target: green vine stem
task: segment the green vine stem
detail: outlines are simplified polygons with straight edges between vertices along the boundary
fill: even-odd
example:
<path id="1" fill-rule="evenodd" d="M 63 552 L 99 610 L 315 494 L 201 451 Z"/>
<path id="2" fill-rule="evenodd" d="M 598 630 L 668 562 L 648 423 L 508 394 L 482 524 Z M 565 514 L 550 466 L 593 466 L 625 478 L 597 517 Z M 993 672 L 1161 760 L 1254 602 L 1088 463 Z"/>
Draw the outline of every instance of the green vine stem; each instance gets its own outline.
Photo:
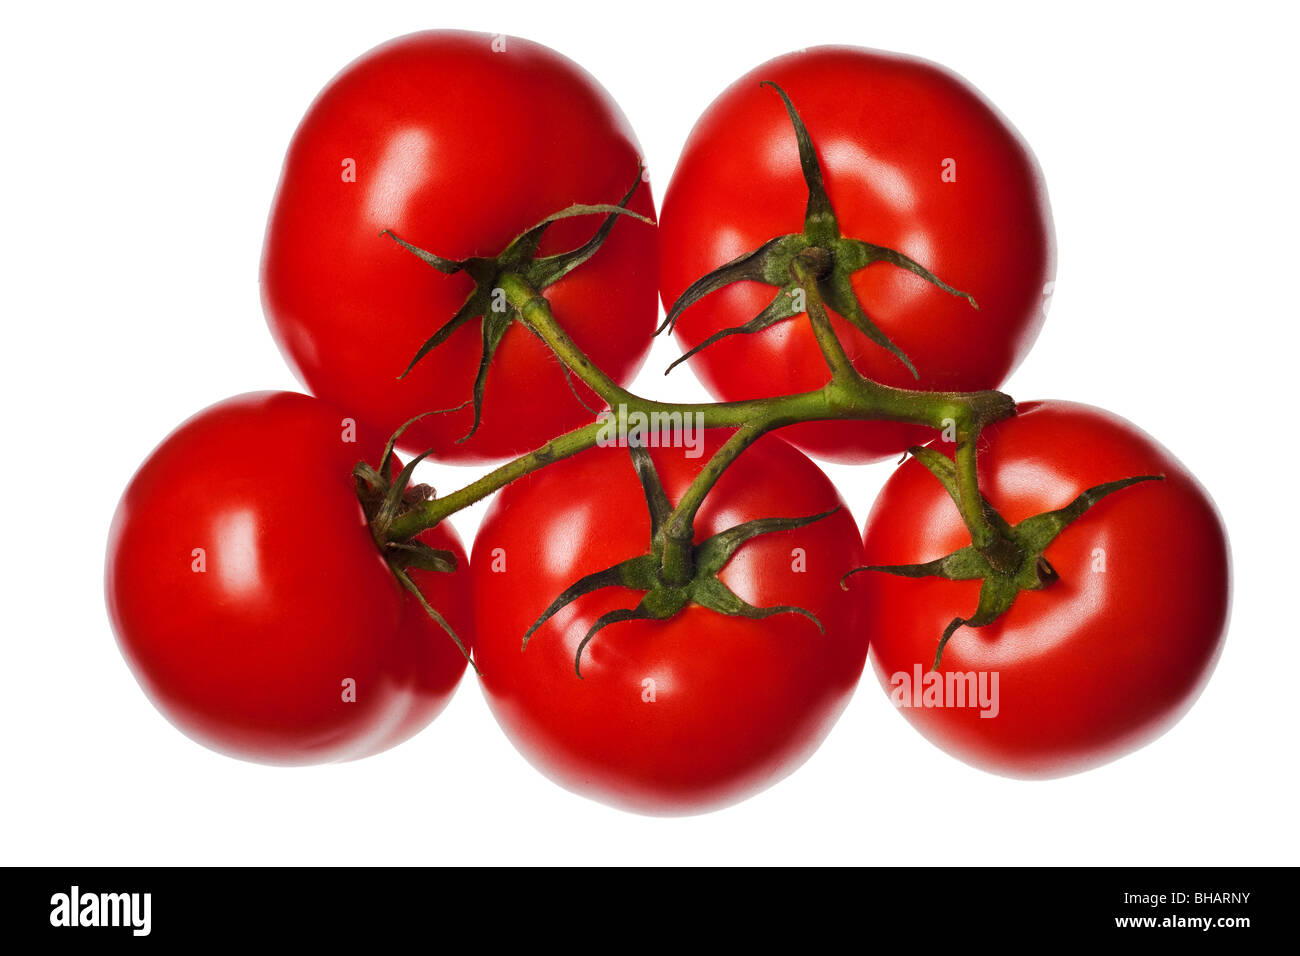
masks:
<path id="1" fill-rule="evenodd" d="M 670 584 L 683 584 L 691 579 L 694 573 L 693 545 L 695 517 L 708 493 L 725 471 L 743 451 L 767 430 L 760 425 L 748 424 L 737 429 L 713 456 L 692 482 L 664 523 L 664 551 L 662 561 L 662 571 L 665 581 Z"/>
<path id="2" fill-rule="evenodd" d="M 844 352 L 832 330 L 813 275 L 814 263 L 802 260 L 796 268 L 808 280 L 803 287 L 814 325 L 823 324 L 827 333 L 823 347 L 835 372 L 825 386 L 813 391 L 746 401 L 694 404 L 666 403 L 644 398 L 617 385 L 576 345 L 555 319 L 545 298 L 519 274 L 502 275 L 499 285 L 508 302 L 565 366 L 608 403 L 620 435 L 628 434 L 630 416 L 693 415 L 707 429 L 738 429 L 691 484 L 669 521 L 674 537 L 690 543 L 688 525 L 719 475 L 750 443 L 764 433 L 795 423 L 829 420 L 882 420 L 926 426 L 940 430 L 955 427 L 959 440 L 965 435 L 972 454 L 962 456 L 957 468 L 966 472 L 962 480 L 977 488 L 973 438 L 983 426 L 1015 414 L 1012 397 L 998 391 L 934 392 L 893 388 L 864 377 L 849 362 L 837 360 Z M 527 474 L 595 446 L 608 426 L 596 421 L 556 437 L 539 448 L 509 462 L 453 493 L 422 502 L 393 521 L 387 532 L 389 540 L 407 540 Z M 1000 541 L 976 497 L 962 502 L 962 517 L 987 548 Z M 689 566 L 673 556 L 671 575 L 689 574 Z"/>
<path id="3" fill-rule="evenodd" d="M 832 381 L 842 381 L 861 377 L 854 367 L 833 328 L 818 286 L 822 264 L 812 250 L 806 250 L 792 262 L 791 271 L 799 289 L 805 297 L 805 308 L 817 342 L 832 375 Z"/>
<path id="4" fill-rule="evenodd" d="M 569 370 L 575 374 L 612 408 L 636 398 L 616 383 L 582 351 L 553 317 L 548 301 L 520 275 L 507 273 L 500 278 L 500 288 L 508 304 L 517 310 L 525 323 L 539 333 Z"/>

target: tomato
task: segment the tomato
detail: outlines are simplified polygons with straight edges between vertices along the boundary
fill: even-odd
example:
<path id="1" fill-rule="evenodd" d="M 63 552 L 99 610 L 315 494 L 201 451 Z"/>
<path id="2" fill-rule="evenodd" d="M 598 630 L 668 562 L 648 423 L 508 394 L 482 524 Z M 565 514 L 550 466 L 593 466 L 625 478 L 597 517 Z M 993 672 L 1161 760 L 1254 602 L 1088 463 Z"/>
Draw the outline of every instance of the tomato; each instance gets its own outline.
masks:
<path id="1" fill-rule="evenodd" d="M 757 620 L 728 616 L 692 604 L 666 621 L 633 621 L 611 625 L 598 633 L 581 654 L 582 680 L 575 675 L 575 652 L 587 630 L 603 612 L 635 605 L 641 593 L 620 587 L 595 591 L 561 611 L 535 632 L 521 653 L 521 639 L 541 611 L 580 577 L 647 551 L 650 527 L 645 500 L 626 448 L 596 447 L 509 486 L 495 500 L 475 540 L 471 564 L 476 621 L 476 656 L 490 708 L 517 748 L 544 773 L 570 790 L 621 807 L 659 815 L 698 812 L 741 800 L 792 772 L 816 749 L 843 709 L 865 666 L 867 646 L 856 596 L 839 588 L 837 579 L 862 557 L 856 525 L 846 509 L 801 528 L 764 535 L 742 544 L 718 577 L 753 605 L 796 605 L 816 614 L 826 633 L 801 615 L 783 614 Z M 758 517 L 801 517 L 844 506 L 834 487 L 811 460 L 772 436 L 747 449 L 712 490 L 695 521 L 696 540 Z M 670 500 L 676 500 L 707 460 L 665 447 L 652 455 Z"/>
<path id="2" fill-rule="evenodd" d="M 660 223 L 662 299 L 668 308 L 694 280 L 777 236 L 801 232 L 808 191 L 801 174 L 795 134 L 780 97 L 760 81 L 773 81 L 788 93 L 818 150 L 827 190 L 843 235 L 894 249 L 918 261 L 952 286 L 974 295 L 980 311 L 903 269 L 879 261 L 853 274 L 852 285 L 869 318 L 912 360 L 920 376 L 916 380 L 899 360 L 835 314 L 831 321 L 859 371 L 890 386 L 969 391 L 996 387 L 1024 357 L 1041 327 L 1055 268 L 1054 233 L 1042 175 L 1029 149 L 1005 118 L 962 78 L 932 63 L 904 56 L 847 47 L 822 47 L 773 59 L 737 81 L 715 100 L 691 131 L 665 195 Z M 689 361 L 712 394 L 727 401 L 819 389 L 829 376 L 806 317 L 801 314 L 755 334 L 731 336 L 707 347 Z M 843 462 L 868 461 L 896 453 L 931 436 L 927 431 L 891 422 L 824 422 L 795 425 L 781 434 L 809 453 Z M 772 300 L 776 288 L 755 282 L 738 282 L 708 296 L 682 313 L 675 330 L 682 345 L 691 349 L 716 331 L 748 322 Z"/>
<path id="3" fill-rule="evenodd" d="M 1220 653 L 1229 609 L 1229 558 L 1225 532 L 1211 499 L 1181 463 L 1146 434 L 1117 416 L 1090 406 L 1054 401 L 1021 405 L 1018 417 L 988 427 L 981 440 L 980 481 L 985 497 L 1011 523 L 1064 506 L 1086 489 L 1115 479 L 1164 474 L 1165 480 L 1132 485 L 1099 501 L 1058 536 L 1044 553 L 1060 579 L 1039 591 L 1022 591 L 1005 615 L 983 628 L 959 628 L 944 648 L 939 673 L 947 686 L 949 675 L 973 675 L 987 687 L 988 707 L 955 706 L 955 695 L 931 698 L 948 706 L 927 706 L 915 682 L 931 669 L 939 637 L 953 617 L 967 617 L 975 608 L 980 582 L 904 578 L 876 572 L 857 574 L 848 584 L 861 592 L 872 640 L 872 663 L 883 686 L 913 725 L 942 749 L 977 767 L 1016 777 L 1058 776 L 1087 769 L 1139 748 L 1172 726 L 1197 698 Z M 952 501 L 934 477 L 914 458 L 891 475 L 871 511 L 864 540 L 867 564 L 911 564 L 941 557 L 971 542 Z"/>
<path id="4" fill-rule="evenodd" d="M 158 446 L 133 477 L 112 520 L 106 568 L 107 605 L 120 648 L 140 684 L 169 721 L 197 741 L 233 756 L 269 763 L 304 764 L 366 756 L 395 745 L 423 727 L 443 709 L 466 665 L 459 648 L 391 574 L 368 528 L 351 473 L 359 459 L 377 464 L 384 442 L 363 430 L 351 435 L 344 414 L 314 398 L 293 393 L 266 392 L 241 395 L 215 404 L 186 421 Z M 463 595 L 468 577 L 464 550 L 452 530 L 442 526 L 421 535 L 422 542 L 457 555 L 458 569 L 450 574 L 410 570 L 411 578 L 464 642 L 470 638 L 470 609 Z"/>
<path id="5" fill-rule="evenodd" d="M 466 274 L 443 275 L 384 235 L 383 229 L 426 251 L 451 259 L 497 255 L 514 237 L 570 204 L 618 203 L 638 177 L 640 148 L 623 114 L 594 79 L 572 62 L 545 47 L 521 39 L 439 30 L 400 37 L 363 55 L 332 80 L 308 109 L 289 147 L 266 233 L 261 275 L 264 310 L 274 336 L 301 381 L 317 396 L 354 412 L 385 435 L 416 414 L 459 406 L 470 397 L 482 350 L 479 319 L 463 326 L 398 380 L 424 342 L 456 313 L 474 286 Z M 474 423 L 472 408 L 423 419 L 404 433 L 402 447 L 461 462 L 494 460 L 529 450 L 592 418 L 567 385 L 561 366 L 544 343 L 516 323 L 506 331 L 488 374 L 481 426 L 471 440 L 458 444 Z M 629 381 L 645 358 L 658 312 L 655 227 L 621 216 L 594 257 L 543 291 L 561 325 L 601 368 L 621 383 Z M 538 250 L 544 256 L 578 247 L 598 230 L 599 216 L 555 222 Z M 652 218 L 654 210 L 648 184 L 640 185 L 628 207 Z M 595 395 L 577 382 L 585 403 L 599 408 Z"/>

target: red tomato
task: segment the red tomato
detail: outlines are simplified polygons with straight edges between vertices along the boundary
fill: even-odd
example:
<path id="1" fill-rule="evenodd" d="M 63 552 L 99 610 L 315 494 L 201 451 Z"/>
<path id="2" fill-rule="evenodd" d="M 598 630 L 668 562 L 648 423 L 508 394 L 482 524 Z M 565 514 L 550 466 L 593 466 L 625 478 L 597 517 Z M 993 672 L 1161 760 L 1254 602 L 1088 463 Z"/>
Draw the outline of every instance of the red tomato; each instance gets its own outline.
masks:
<path id="1" fill-rule="evenodd" d="M 612 587 L 581 598 L 542 625 L 521 653 L 521 638 L 540 613 L 578 578 L 649 550 L 647 507 L 626 448 L 595 448 L 515 483 L 499 493 L 476 538 L 471 566 L 476 614 L 476 655 L 486 696 L 499 722 L 524 756 L 556 782 L 583 795 L 637 811 L 664 814 L 699 812 L 739 801 L 792 772 L 818 747 L 847 702 L 865 663 L 867 644 L 856 597 L 838 587 L 838 577 L 861 558 L 857 529 L 847 509 L 804 527 L 754 538 L 742 545 L 719 575 L 723 583 L 754 605 L 794 604 L 815 613 L 827 632 L 800 615 L 784 614 L 758 621 L 728 616 L 693 605 L 667 621 L 617 623 L 598 633 L 582 653 L 582 680 L 575 675 L 575 651 L 588 628 L 603 612 L 636 605 L 641 592 Z M 744 453 L 712 490 L 696 521 L 697 540 L 757 517 L 801 517 L 844 505 L 832 484 L 810 460 L 776 438 L 765 438 Z M 652 454 L 670 500 L 676 500 L 708 457 L 689 458 L 681 449 L 660 449 Z"/>
<path id="2" fill-rule="evenodd" d="M 416 414 L 460 405 L 469 398 L 481 354 L 480 321 L 472 321 L 422 360 L 404 380 L 397 379 L 425 341 L 458 311 L 474 284 L 465 274 L 443 275 L 380 233 L 384 229 L 427 251 L 450 259 L 496 255 L 517 235 L 570 204 L 618 203 L 638 176 L 639 146 L 623 114 L 593 78 L 569 60 L 531 41 L 438 30 L 399 38 L 368 52 L 337 75 L 310 106 L 290 145 L 268 224 L 262 266 L 263 304 L 273 334 L 298 376 L 315 395 L 355 412 L 385 435 Z M 441 460 L 486 461 L 524 452 L 592 417 L 567 386 L 561 367 L 546 345 L 516 323 L 505 334 L 488 375 L 482 423 L 472 440 L 457 445 L 474 421 L 471 409 L 424 419 L 405 432 L 402 448 L 434 451 Z M 623 217 L 595 256 L 545 291 L 559 322 L 600 367 L 621 383 L 630 380 L 646 356 L 658 312 L 655 227 Z M 569 250 L 586 241 L 600 227 L 601 217 L 582 217 L 551 225 L 539 250 L 542 255 Z M 653 217 L 649 185 L 641 184 L 629 207 Z M 600 402 L 579 383 L 588 405 Z"/>
<path id="3" fill-rule="evenodd" d="M 668 308 L 692 281 L 774 237 L 801 231 L 808 194 L 800 169 L 795 134 L 780 97 L 760 81 L 775 81 L 789 94 L 818 150 L 828 192 L 843 234 L 904 253 L 979 301 L 980 311 L 901 268 L 878 262 L 854 274 L 852 283 L 869 317 L 911 358 L 921 377 L 915 380 L 900 361 L 834 314 L 831 319 L 855 366 L 870 378 L 898 387 L 952 390 L 995 388 L 1023 358 L 1039 332 L 1055 267 L 1054 235 L 1046 193 L 1036 161 L 1015 130 L 971 85 L 940 66 L 909 57 L 846 47 L 821 47 L 771 60 L 736 82 L 711 104 L 688 138 L 666 193 L 661 218 L 661 294 Z M 699 352 L 690 362 L 711 392 L 723 400 L 747 399 L 819 388 L 829 376 L 806 317 L 797 315 L 756 334 L 731 336 Z M 781 435 L 811 454 L 856 463 L 891 455 L 931 437 L 928 431 L 883 422 L 826 422 L 795 425 Z M 685 311 L 675 327 L 681 344 L 693 348 L 715 331 L 740 324 L 757 315 L 777 291 L 763 284 L 742 281 L 714 293 Z"/>
<path id="4" fill-rule="evenodd" d="M 466 666 L 461 651 L 390 573 L 368 529 L 350 471 L 360 459 L 377 464 L 384 441 L 362 431 L 348 441 L 344 414 L 307 395 L 264 391 L 237 396 L 207 408 L 180 426 L 145 461 L 125 491 L 110 532 L 106 570 L 107 606 L 123 653 L 141 685 L 168 720 L 197 741 L 233 756 L 269 763 L 300 764 L 355 758 L 379 752 L 411 736 L 441 712 Z M 409 571 L 429 602 L 443 614 L 464 642 L 470 639 L 470 610 L 463 594 L 468 575 L 464 551 L 453 531 L 442 526 L 420 536 L 426 544 L 458 555 L 455 574 Z M 355 702 L 347 701 L 347 681 L 355 682 Z"/>
<path id="5" fill-rule="evenodd" d="M 939 675 L 984 674 L 990 700 L 997 674 L 997 700 L 982 718 L 978 707 L 917 707 L 916 677 L 929 672 L 940 636 L 951 619 L 974 612 L 980 582 L 906 578 L 866 571 L 849 581 L 864 601 L 878 678 L 911 723 L 938 746 L 974 766 L 1013 777 L 1058 776 L 1090 768 L 1136 749 L 1170 728 L 1194 702 L 1219 656 L 1229 609 L 1229 559 L 1225 532 L 1212 501 L 1184 466 L 1154 440 L 1120 417 L 1085 405 L 1053 401 L 1022 405 L 1019 416 L 987 428 L 981 443 L 980 481 L 987 499 L 1011 523 L 1064 506 L 1089 487 L 1129 476 L 1164 474 L 1165 481 L 1135 484 L 1103 499 L 1061 533 L 1044 554 L 1061 577 L 1041 591 L 1022 591 L 1011 609 L 990 626 L 958 629 L 943 651 Z M 971 542 L 953 503 L 934 477 L 914 458 L 893 473 L 873 507 L 864 536 L 867 564 L 909 564 L 937 558 Z M 933 698 L 952 705 L 951 696 Z"/>

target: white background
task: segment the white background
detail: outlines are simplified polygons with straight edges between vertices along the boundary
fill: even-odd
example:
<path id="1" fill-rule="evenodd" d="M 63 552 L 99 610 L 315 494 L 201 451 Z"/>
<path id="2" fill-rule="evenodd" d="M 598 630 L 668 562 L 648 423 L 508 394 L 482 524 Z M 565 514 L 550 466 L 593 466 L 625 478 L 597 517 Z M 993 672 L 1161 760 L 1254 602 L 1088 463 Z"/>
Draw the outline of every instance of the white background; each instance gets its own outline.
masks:
<path id="1" fill-rule="evenodd" d="M 7 12 L 0 56 L 2 115 L 4 480 L 0 862 L 54 864 L 427 863 L 1297 863 L 1296 821 L 1295 559 L 1297 248 L 1294 15 L 1284 7 L 1093 4 L 1075 14 L 1048 4 L 761 4 L 641 4 L 495 3 L 465 3 L 46 7 Z M 1037 347 L 1006 388 L 1020 399 L 1063 397 L 1110 407 L 1153 433 L 1185 461 L 1218 499 L 1233 541 L 1237 590 L 1227 648 L 1203 698 L 1174 730 L 1141 752 L 1082 776 L 1038 784 L 1010 781 L 968 768 L 925 742 L 892 708 L 870 674 L 827 743 L 799 773 L 747 803 L 703 817 L 653 820 L 613 810 L 562 791 L 529 767 L 499 732 L 472 680 L 465 680 L 448 711 L 408 745 L 361 763 L 286 771 L 219 758 L 183 737 L 153 710 L 119 656 L 102 606 L 102 553 L 111 512 L 132 471 L 160 438 L 199 407 L 247 389 L 295 388 L 261 317 L 256 276 L 264 221 L 286 143 L 307 103 L 339 67 L 378 42 L 416 29 L 454 26 L 526 36 L 560 49 L 603 81 L 638 130 L 659 197 L 694 118 L 728 82 L 770 57 L 806 45 L 837 41 L 913 53 L 950 65 L 984 91 L 1029 139 L 1049 180 L 1061 260 L 1052 314 Z M 638 385 L 668 399 L 702 393 L 685 372 L 658 375 L 677 347 L 659 340 Z M 860 522 L 891 465 L 832 470 Z M 426 480 L 449 489 L 475 472 L 427 465 Z M 482 507 L 454 519 L 462 535 L 472 537 Z"/>

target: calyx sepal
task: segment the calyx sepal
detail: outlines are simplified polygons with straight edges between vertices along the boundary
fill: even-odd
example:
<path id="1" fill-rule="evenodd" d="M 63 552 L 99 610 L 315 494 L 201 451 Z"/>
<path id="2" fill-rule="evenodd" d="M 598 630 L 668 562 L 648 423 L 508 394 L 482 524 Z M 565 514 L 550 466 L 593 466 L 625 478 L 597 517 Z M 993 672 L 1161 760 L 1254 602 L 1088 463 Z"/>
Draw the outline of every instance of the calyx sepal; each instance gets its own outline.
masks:
<path id="1" fill-rule="evenodd" d="M 581 660 L 587 646 L 601 630 L 613 624 L 635 620 L 667 620 L 692 603 L 723 614 L 757 620 L 788 612 L 806 617 L 824 634 L 824 626 L 810 610 L 788 605 L 757 607 L 745 601 L 720 580 L 719 573 L 743 543 L 761 535 L 804 527 L 833 514 L 839 508 L 807 517 L 755 519 L 719 532 L 694 547 L 694 576 L 681 586 L 667 583 L 661 575 L 665 527 L 672 508 L 646 448 L 634 440 L 628 441 L 633 464 L 642 485 L 651 519 L 651 542 L 649 551 L 580 578 L 564 591 L 541 614 L 522 637 L 525 650 L 534 633 L 556 613 L 583 596 L 608 587 L 620 587 L 643 592 L 637 606 L 612 610 L 597 618 L 579 643 L 573 663 L 576 675 L 582 679 Z"/>
<path id="2" fill-rule="evenodd" d="M 730 335 L 756 333 L 805 311 L 796 307 L 799 289 L 795 274 L 796 259 L 811 257 L 821 263 L 816 280 L 822 299 L 841 317 L 905 365 L 914 378 L 920 377 L 909 357 L 879 328 L 853 290 L 851 275 L 879 261 L 911 272 L 948 294 L 966 299 L 973 309 L 980 308 L 972 294 L 954 288 L 917 261 L 896 250 L 843 235 L 825 186 L 821 167 L 812 138 L 787 93 L 777 84 L 766 80 L 760 85 L 774 90 L 781 97 L 796 135 L 801 169 L 808 192 L 803 231 L 773 238 L 693 282 L 673 303 L 656 334 L 673 329 L 682 313 L 705 297 L 737 281 L 754 281 L 777 287 L 777 294 L 759 314 L 744 324 L 719 330 L 671 363 L 664 374 L 703 349 Z"/>
<path id="3" fill-rule="evenodd" d="M 981 495 L 982 509 L 1004 543 L 1009 543 L 1019 560 L 1008 570 L 996 569 L 984 552 L 971 544 L 929 562 L 901 565 L 870 565 L 851 570 L 841 578 L 841 586 L 847 589 L 847 578 L 861 571 L 872 571 L 913 578 L 938 577 L 954 580 L 982 580 L 976 611 L 968 617 L 955 617 L 946 627 L 939 639 L 932 668 L 938 670 L 947 643 L 961 627 L 977 628 L 991 624 L 1009 610 L 1022 590 L 1042 590 L 1060 577 L 1043 553 L 1062 531 L 1104 498 L 1123 489 L 1142 482 L 1164 480 L 1163 475 L 1140 475 L 1091 486 L 1062 508 L 1032 516 L 1014 525 L 1009 524 Z M 918 447 L 909 450 L 942 484 L 954 501 L 958 500 L 953 461 L 932 448 Z"/>
<path id="4" fill-rule="evenodd" d="M 480 424 L 487 374 L 496 351 L 509 326 L 522 318 L 501 292 L 502 277 L 508 274 L 519 275 L 539 292 L 558 281 L 594 256 L 609 236 L 618 217 L 625 216 L 653 225 L 653 220 L 626 208 L 642 180 L 642 169 L 638 167 L 636 179 L 618 204 L 576 204 L 552 214 L 514 238 L 501 253 L 493 257 L 475 256 L 460 260 L 451 260 L 420 248 L 386 229 L 380 233 L 439 272 L 449 275 L 463 272 L 473 280 L 474 288 L 456 312 L 423 343 L 399 378 L 404 378 L 429 353 L 474 319 L 481 318 L 480 359 L 468 404 L 473 404 L 474 419 L 470 430 L 457 441 L 464 442 L 475 434 Z M 601 214 L 606 218 L 591 237 L 576 248 L 549 256 L 539 257 L 537 251 L 544 235 L 552 224 L 564 219 Z M 576 398 L 585 405 L 565 367 L 567 381 Z"/>
<path id="5" fill-rule="evenodd" d="M 448 550 L 435 548 L 418 540 L 390 536 L 389 531 L 397 518 L 435 496 L 434 489 L 424 484 L 411 485 L 410 480 L 417 465 L 428 455 L 428 451 L 414 457 L 394 477 L 393 472 L 393 451 L 397 439 L 414 421 L 440 412 L 434 411 L 415 416 L 399 427 L 386 444 L 377 467 L 363 461 L 354 466 L 353 473 L 357 495 L 375 541 L 388 567 L 400 585 L 414 596 L 423 609 L 451 638 L 467 661 L 477 670 L 467 648 L 446 619 L 431 605 L 409 575 L 410 569 L 452 574 L 458 566 L 456 555 Z"/>

